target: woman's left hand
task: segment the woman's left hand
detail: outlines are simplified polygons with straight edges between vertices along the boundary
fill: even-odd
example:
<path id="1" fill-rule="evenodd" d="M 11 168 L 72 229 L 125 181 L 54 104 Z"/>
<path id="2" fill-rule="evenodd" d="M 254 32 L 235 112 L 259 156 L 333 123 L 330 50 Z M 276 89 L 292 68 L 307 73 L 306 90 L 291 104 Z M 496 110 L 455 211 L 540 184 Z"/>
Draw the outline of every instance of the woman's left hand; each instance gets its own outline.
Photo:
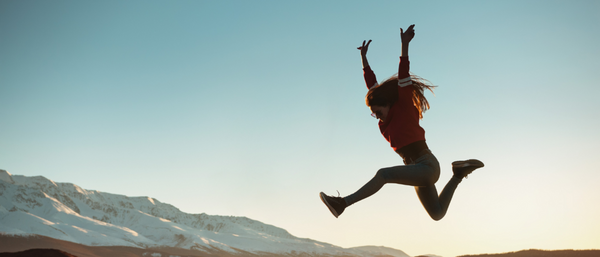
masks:
<path id="1" fill-rule="evenodd" d="M 361 47 L 360 45 L 357 49 L 361 51 L 361 56 L 366 56 L 368 49 L 369 45 L 372 41 L 373 40 L 369 40 L 368 43 L 365 39 L 365 42 L 364 40 Z"/>

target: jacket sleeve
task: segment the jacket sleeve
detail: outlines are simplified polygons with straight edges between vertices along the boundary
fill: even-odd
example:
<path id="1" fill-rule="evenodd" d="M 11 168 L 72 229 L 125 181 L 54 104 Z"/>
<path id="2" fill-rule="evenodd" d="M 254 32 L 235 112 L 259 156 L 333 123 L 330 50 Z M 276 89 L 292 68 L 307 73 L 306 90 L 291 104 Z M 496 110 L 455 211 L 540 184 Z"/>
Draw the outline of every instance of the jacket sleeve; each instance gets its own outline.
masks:
<path id="1" fill-rule="evenodd" d="M 409 71 L 410 66 L 410 62 L 409 61 L 408 56 L 401 56 L 400 59 L 398 75 L 398 80 L 399 78 L 398 84 L 400 87 L 404 87 L 412 84 Z"/>
<path id="2" fill-rule="evenodd" d="M 363 68 L 365 82 L 368 89 L 378 85 L 378 83 L 376 77 L 374 73 L 371 69 L 370 66 L 366 66 L 368 67 Z"/>

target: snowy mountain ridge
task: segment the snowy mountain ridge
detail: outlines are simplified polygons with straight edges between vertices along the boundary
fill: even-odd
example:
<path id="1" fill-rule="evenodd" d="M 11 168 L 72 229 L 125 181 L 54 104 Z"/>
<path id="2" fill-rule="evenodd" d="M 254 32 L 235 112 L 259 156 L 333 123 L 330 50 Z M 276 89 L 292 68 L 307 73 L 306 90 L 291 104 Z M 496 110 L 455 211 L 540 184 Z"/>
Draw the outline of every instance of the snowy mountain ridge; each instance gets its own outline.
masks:
<path id="1" fill-rule="evenodd" d="M 131 197 L 92 190 L 86 190 L 74 184 L 68 183 L 58 183 L 41 176 L 29 177 L 11 174 L 0 169 L 0 233 L 11 234 L 36 234 L 87 245 L 147 247 L 157 247 L 164 246 L 207 251 L 214 249 L 224 250 L 233 254 L 242 252 L 286 254 L 293 253 L 305 253 L 313 255 L 378 256 L 382 255 L 408 257 L 404 252 L 394 249 L 382 247 L 360 247 L 347 249 L 314 240 L 295 237 L 283 229 L 244 217 L 224 216 L 185 213 L 173 206 L 149 197 Z"/>

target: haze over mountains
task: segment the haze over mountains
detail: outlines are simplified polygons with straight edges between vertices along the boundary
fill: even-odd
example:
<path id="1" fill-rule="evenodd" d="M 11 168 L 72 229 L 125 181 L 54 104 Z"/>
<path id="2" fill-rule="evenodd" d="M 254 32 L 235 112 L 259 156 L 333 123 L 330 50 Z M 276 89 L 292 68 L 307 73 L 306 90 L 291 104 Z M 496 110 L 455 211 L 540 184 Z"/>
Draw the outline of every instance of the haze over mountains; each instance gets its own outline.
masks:
<path id="1" fill-rule="evenodd" d="M 202 251 L 208 253 L 215 250 L 229 253 L 233 255 L 246 253 L 261 254 L 273 254 L 355 256 L 388 256 L 409 257 L 403 251 L 382 247 L 367 247 L 343 248 L 326 243 L 304 238 L 297 238 L 283 229 L 244 217 L 224 216 L 185 213 L 173 206 L 150 197 L 131 197 L 85 189 L 70 183 L 58 183 L 41 176 L 29 177 L 11 174 L 0 169 L 0 233 L 11 235 L 36 234 L 53 238 L 91 246 L 125 246 L 143 248 L 168 247 Z"/>

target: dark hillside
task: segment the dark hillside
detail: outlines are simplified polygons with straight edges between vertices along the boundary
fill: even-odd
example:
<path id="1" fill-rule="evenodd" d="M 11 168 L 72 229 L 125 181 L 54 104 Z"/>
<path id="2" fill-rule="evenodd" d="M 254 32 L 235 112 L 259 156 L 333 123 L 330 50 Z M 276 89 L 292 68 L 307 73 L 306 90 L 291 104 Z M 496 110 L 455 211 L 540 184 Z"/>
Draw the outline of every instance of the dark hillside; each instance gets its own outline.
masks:
<path id="1" fill-rule="evenodd" d="M 600 250 L 559 250 L 549 251 L 543 250 L 532 249 L 520 251 L 496 254 L 490 254 L 468 255 L 462 255 L 457 257 L 600 257 Z"/>
<path id="2" fill-rule="evenodd" d="M 0 253 L 0 257 L 77 257 L 77 256 L 70 254 L 66 252 L 54 249 L 31 249 L 26 251 L 11 253 Z"/>

